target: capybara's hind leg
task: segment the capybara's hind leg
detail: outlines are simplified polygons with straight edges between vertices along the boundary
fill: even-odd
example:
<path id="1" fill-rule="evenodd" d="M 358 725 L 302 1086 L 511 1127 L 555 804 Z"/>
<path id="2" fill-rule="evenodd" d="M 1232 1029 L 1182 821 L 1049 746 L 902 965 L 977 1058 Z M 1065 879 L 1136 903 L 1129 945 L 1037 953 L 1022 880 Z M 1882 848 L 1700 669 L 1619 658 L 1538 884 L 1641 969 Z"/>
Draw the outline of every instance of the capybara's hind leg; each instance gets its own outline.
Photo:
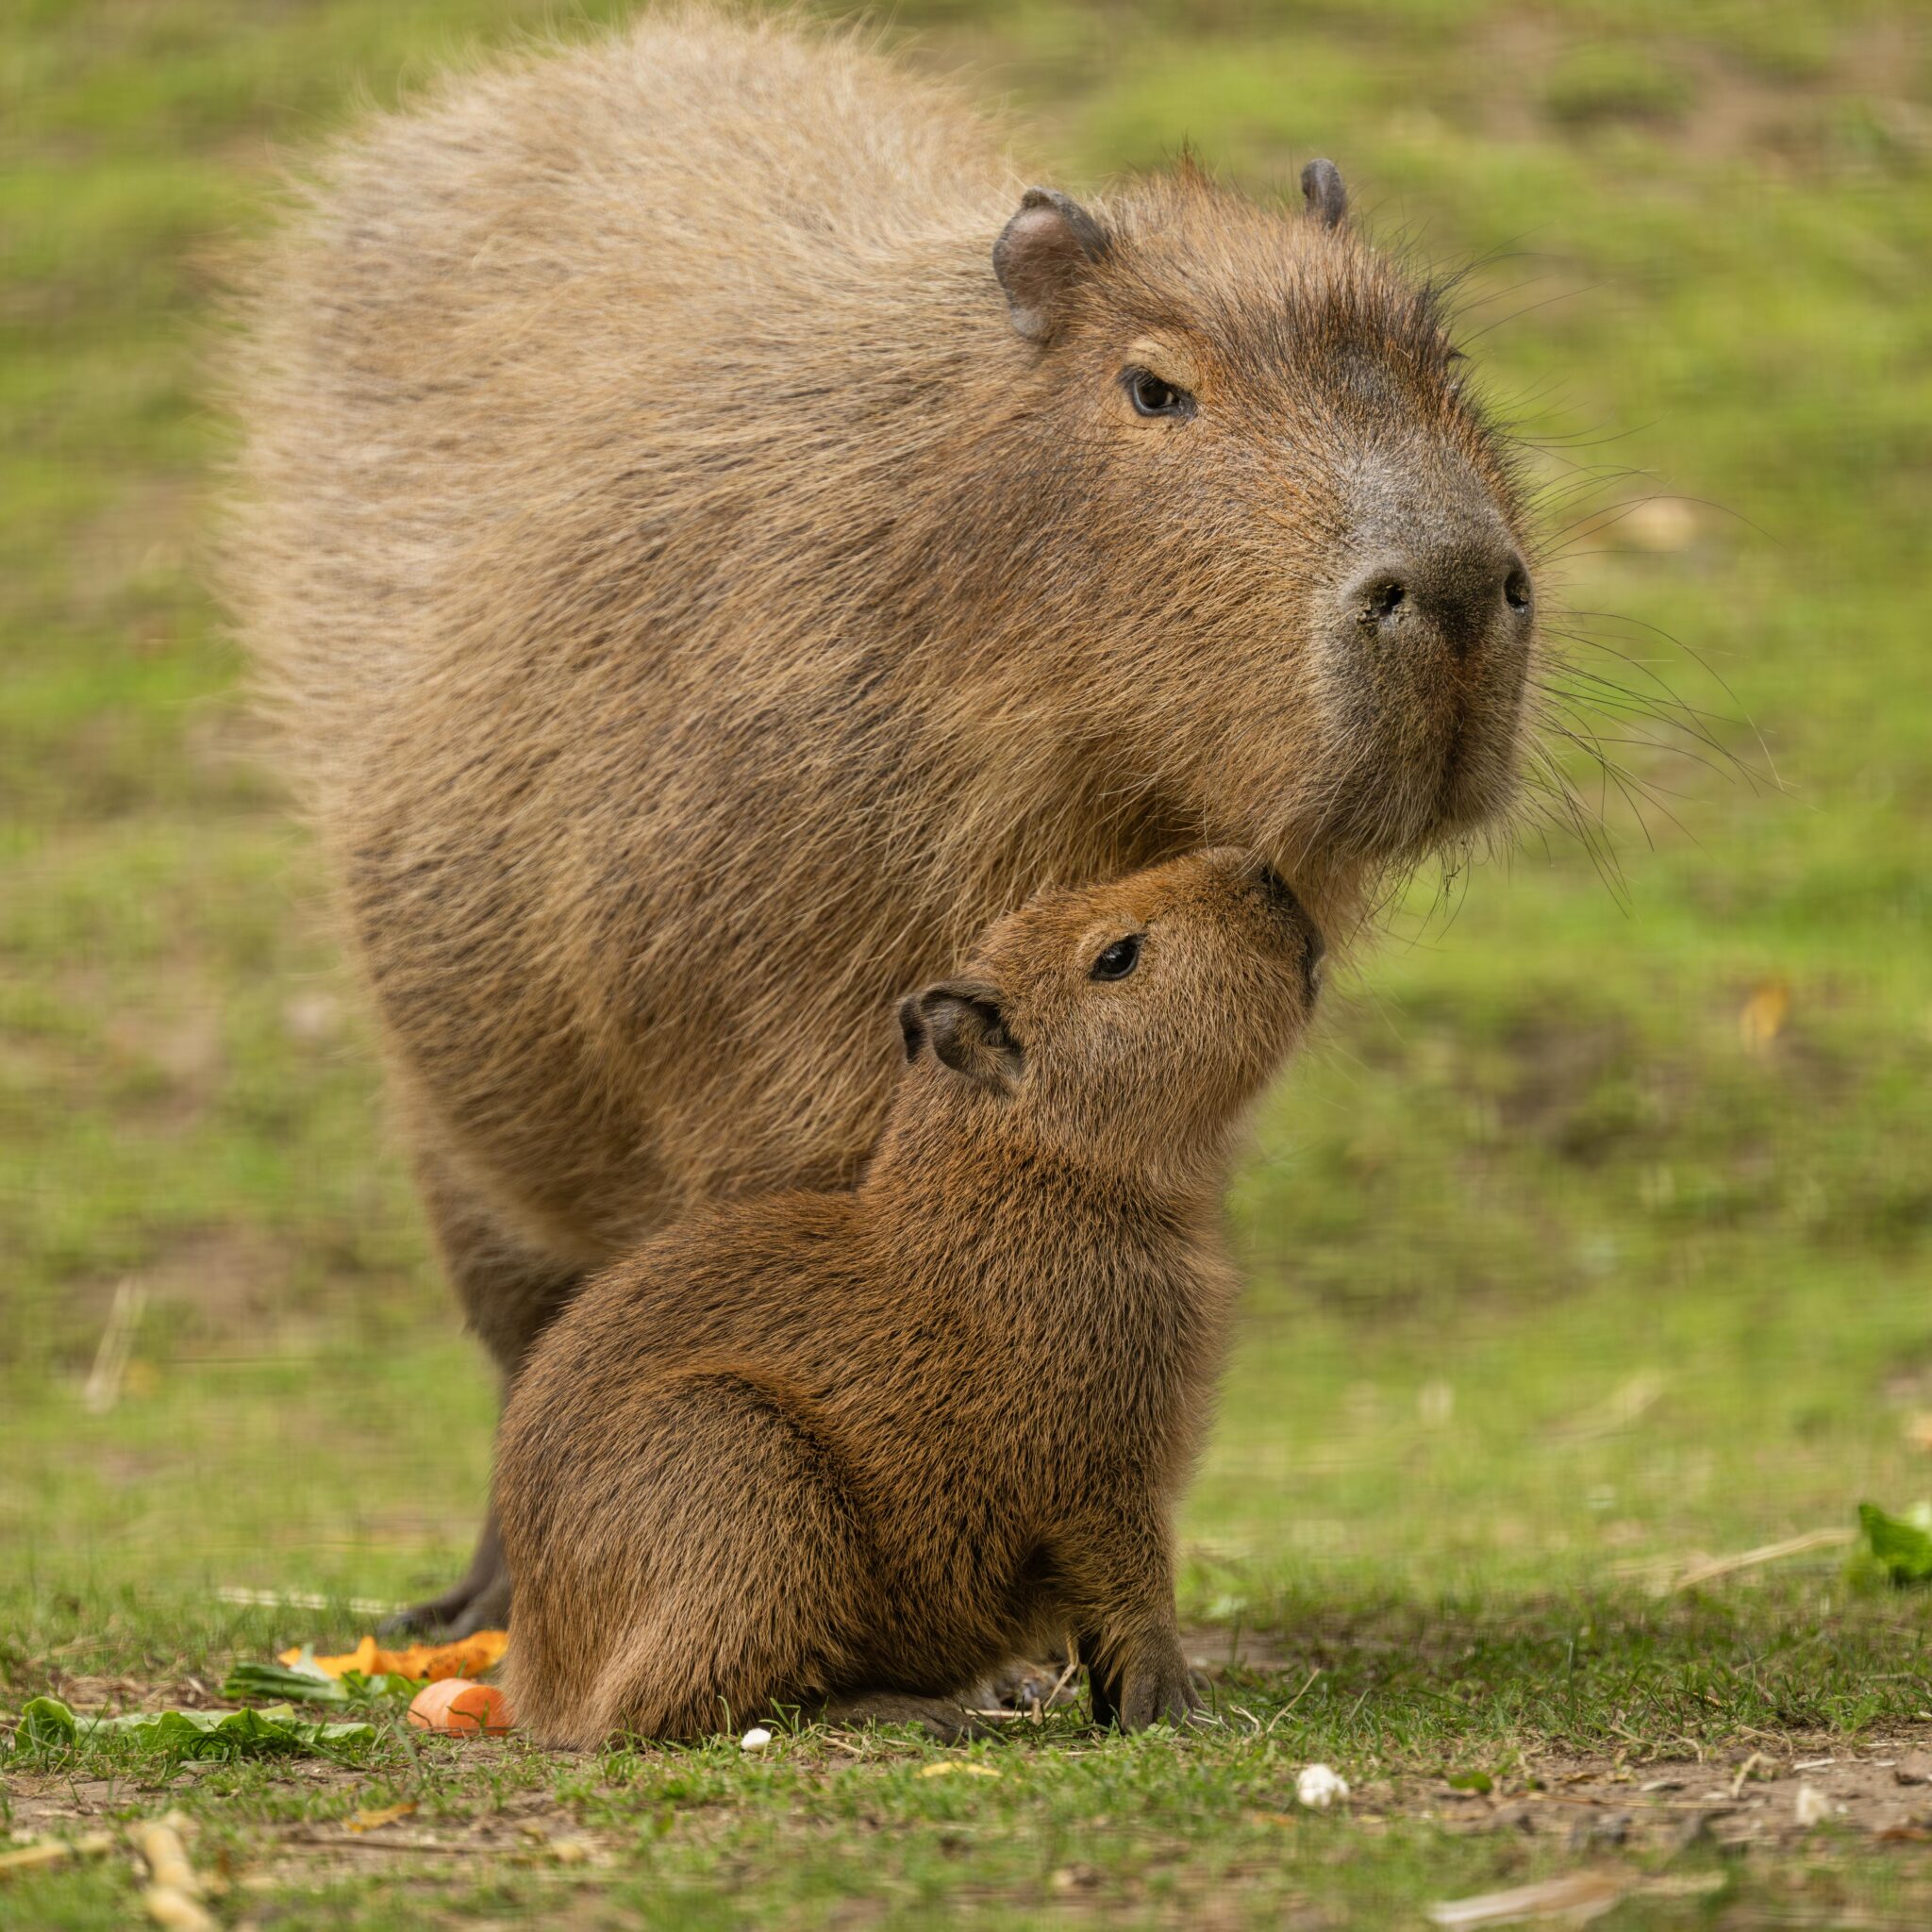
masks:
<path id="1" fill-rule="evenodd" d="M 449 1277 L 469 1323 L 494 1358 L 507 1387 L 536 1338 L 575 1293 L 583 1276 L 575 1267 L 541 1256 L 507 1233 L 433 1151 L 425 1150 L 416 1162 L 419 1186 Z M 453 1641 L 481 1629 L 506 1627 L 511 1611 L 511 1585 L 492 1501 L 488 1507 L 466 1574 L 446 1591 L 400 1611 L 381 1626 L 387 1635 L 417 1630 Z"/>
<path id="2" fill-rule="evenodd" d="M 864 1607 L 877 1589 L 868 1524 L 836 1446 L 820 1431 L 807 1402 L 766 1380 L 728 1372 L 704 1372 L 676 1378 L 650 1421 L 650 1517 L 659 1543 L 650 1554 L 646 1613 L 617 1642 L 591 1697 L 596 1728 L 643 1737 L 691 1738 L 740 1727 L 793 1708 L 811 1711 L 858 1669 L 868 1632 Z"/>
<path id="3" fill-rule="evenodd" d="M 510 1579 L 502 1550 L 499 1525 L 493 1502 L 489 1504 L 469 1567 L 459 1581 L 439 1595 L 408 1607 L 383 1620 L 377 1626 L 380 1635 L 394 1636 L 424 1633 L 451 1641 L 480 1630 L 507 1628 L 511 1598 Z"/>
<path id="4" fill-rule="evenodd" d="M 938 1741 L 951 1743 L 991 1738 L 998 1733 L 957 1700 L 922 1696 L 893 1691 L 871 1691 L 832 1697 L 806 1714 L 836 1725 L 916 1724 Z"/>
<path id="5" fill-rule="evenodd" d="M 1097 1634 L 1085 1632 L 1076 1637 L 1077 1654 L 1088 1674 L 1091 1721 L 1098 1729 L 1109 1729 L 1118 1725 L 1120 1714 L 1118 1678 L 1108 1676 L 1100 1660 L 1101 1646 Z"/>

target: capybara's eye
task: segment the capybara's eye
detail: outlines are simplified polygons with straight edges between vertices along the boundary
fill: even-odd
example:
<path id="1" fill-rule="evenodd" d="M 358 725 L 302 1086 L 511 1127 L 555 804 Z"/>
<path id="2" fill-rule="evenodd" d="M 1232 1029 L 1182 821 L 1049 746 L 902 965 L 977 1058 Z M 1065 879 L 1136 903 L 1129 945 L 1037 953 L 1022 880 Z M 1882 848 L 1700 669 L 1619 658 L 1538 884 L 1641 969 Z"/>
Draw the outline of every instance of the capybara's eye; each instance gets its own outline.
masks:
<path id="1" fill-rule="evenodd" d="M 1142 941 L 1141 935 L 1132 935 L 1111 942 L 1099 954 L 1091 969 L 1091 976 L 1097 980 L 1122 980 L 1133 972 L 1140 958 Z"/>
<path id="2" fill-rule="evenodd" d="M 1130 366 L 1123 371 L 1120 380 L 1138 414 L 1143 417 L 1191 418 L 1195 412 L 1196 403 L 1192 394 L 1167 382 L 1144 368 Z"/>
<path id="3" fill-rule="evenodd" d="M 1520 567 L 1510 571 L 1506 580 L 1504 590 L 1505 597 L 1511 609 L 1520 613 L 1526 612 L 1530 608 L 1532 600 L 1531 585 L 1525 573 Z"/>

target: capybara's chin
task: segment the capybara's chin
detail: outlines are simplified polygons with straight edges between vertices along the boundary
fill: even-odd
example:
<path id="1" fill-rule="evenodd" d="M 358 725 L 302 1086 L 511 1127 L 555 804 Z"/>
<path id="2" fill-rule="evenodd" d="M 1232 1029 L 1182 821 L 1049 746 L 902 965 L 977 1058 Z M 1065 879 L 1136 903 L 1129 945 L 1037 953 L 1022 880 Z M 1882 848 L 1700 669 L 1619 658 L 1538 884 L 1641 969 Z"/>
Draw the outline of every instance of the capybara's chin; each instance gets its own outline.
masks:
<path id="1" fill-rule="evenodd" d="M 1353 773 L 1338 781 L 1314 843 L 1334 853 L 1353 853 L 1365 867 L 1391 866 L 1418 858 L 1502 819 L 1515 796 L 1523 697 L 1520 681 L 1513 690 L 1499 691 L 1443 713 L 1421 712 L 1386 758 L 1358 762 Z"/>

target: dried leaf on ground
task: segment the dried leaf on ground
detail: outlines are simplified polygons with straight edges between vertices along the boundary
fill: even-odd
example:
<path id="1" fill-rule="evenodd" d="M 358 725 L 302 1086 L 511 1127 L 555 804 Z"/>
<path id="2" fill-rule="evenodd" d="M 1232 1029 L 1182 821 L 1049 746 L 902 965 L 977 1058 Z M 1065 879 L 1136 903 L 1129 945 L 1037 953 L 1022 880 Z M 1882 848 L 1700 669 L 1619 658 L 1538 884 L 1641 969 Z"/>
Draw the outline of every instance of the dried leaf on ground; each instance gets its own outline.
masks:
<path id="1" fill-rule="evenodd" d="M 146 1865 L 153 1884 L 198 1896 L 202 1888 L 193 1871 L 175 1818 L 141 1821 L 130 1829 L 130 1838 Z"/>
<path id="2" fill-rule="evenodd" d="M 142 1894 L 142 1903 L 150 1918 L 172 1932 L 214 1932 L 215 1923 L 201 1902 L 206 1890 L 189 1858 L 181 1834 L 184 1823 L 177 1812 L 164 1818 L 140 1821 L 130 1828 L 129 1837 L 147 1868 L 150 1883 Z"/>
<path id="3" fill-rule="evenodd" d="M 110 1850 L 113 1842 L 108 1834 L 94 1831 L 74 1840 L 47 1839 L 0 1854 L 0 1879 L 54 1867 L 78 1857 L 99 1856 Z"/>
<path id="4" fill-rule="evenodd" d="M 1518 1888 L 1438 1904 L 1428 1907 L 1427 1915 L 1432 1924 L 1444 1928 L 1478 1927 L 1562 1914 L 1580 1922 L 1607 1911 L 1622 1900 L 1631 1881 L 1619 1875 L 1591 1872 L 1580 1872 Z"/>
<path id="5" fill-rule="evenodd" d="M 346 1828 L 349 1832 L 358 1834 L 374 1831 L 416 1812 L 418 1806 L 412 1801 L 376 1808 L 358 1810 L 346 1821 Z"/>
<path id="6" fill-rule="evenodd" d="M 157 1885 L 148 1888 L 142 1894 L 142 1904 L 149 1917 L 168 1932 L 217 1932 L 217 1922 L 197 1900 L 175 1888 Z"/>
<path id="7" fill-rule="evenodd" d="M 1790 990 L 1784 980 L 1774 978 L 1759 983 L 1748 996 L 1740 1011 L 1738 1024 L 1741 1041 L 1747 1051 L 1758 1053 L 1764 1052 L 1783 1029 L 1790 1006 Z"/>

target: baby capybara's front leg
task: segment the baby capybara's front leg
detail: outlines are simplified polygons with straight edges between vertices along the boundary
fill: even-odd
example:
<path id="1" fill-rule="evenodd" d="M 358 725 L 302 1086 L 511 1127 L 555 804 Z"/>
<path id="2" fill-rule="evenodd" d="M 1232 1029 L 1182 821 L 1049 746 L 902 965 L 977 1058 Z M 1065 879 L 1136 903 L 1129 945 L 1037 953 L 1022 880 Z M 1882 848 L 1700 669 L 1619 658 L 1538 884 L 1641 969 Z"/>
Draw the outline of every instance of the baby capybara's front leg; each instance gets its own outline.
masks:
<path id="1" fill-rule="evenodd" d="M 1165 1524 L 1154 1511 L 1130 1507 L 1094 1511 L 1056 1547 L 1057 1565 L 1072 1602 L 1078 1656 L 1087 1669 L 1093 1721 L 1100 1727 L 1137 1731 L 1158 1722 L 1180 1724 L 1202 1707 L 1181 1647 L 1174 1604 L 1170 1540 Z"/>

